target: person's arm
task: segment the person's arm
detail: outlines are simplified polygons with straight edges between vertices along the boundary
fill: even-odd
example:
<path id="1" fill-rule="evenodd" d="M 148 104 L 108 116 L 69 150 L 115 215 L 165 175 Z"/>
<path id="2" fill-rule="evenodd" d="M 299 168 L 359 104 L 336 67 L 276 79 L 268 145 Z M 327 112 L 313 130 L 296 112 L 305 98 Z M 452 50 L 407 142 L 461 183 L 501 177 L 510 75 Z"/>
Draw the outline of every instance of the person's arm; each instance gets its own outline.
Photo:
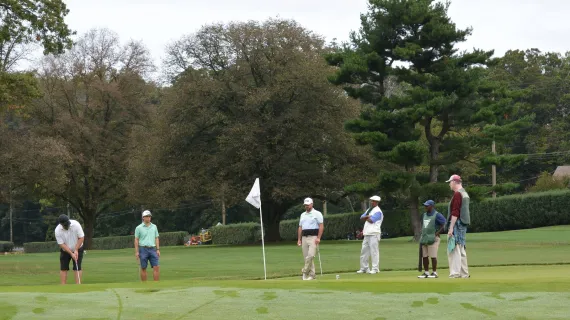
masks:
<path id="1" fill-rule="evenodd" d="M 75 249 L 74 251 L 77 255 L 74 259 L 78 259 L 78 250 L 80 249 L 84 242 L 84 236 L 85 236 L 82 228 L 80 224 L 78 222 L 77 225 L 77 234 L 78 240 L 76 244 Z"/>
<path id="2" fill-rule="evenodd" d="M 459 192 L 455 192 L 452 201 L 450 208 L 451 212 L 450 224 L 448 232 L 448 236 L 452 236 L 455 224 L 460 215 L 460 211 L 462 199 L 461 195 Z"/>
<path id="3" fill-rule="evenodd" d="M 373 223 L 377 222 L 378 221 L 382 218 L 382 214 L 381 210 L 379 210 L 373 214 L 369 217 L 368 222 Z"/>
<path id="4" fill-rule="evenodd" d="M 139 257 L 139 231 L 138 226 L 135 231 L 135 238 L 134 243 L 135 255 L 138 259 Z"/>
<path id="5" fill-rule="evenodd" d="M 65 243 L 63 239 L 63 237 L 61 237 L 61 235 L 56 232 L 55 233 L 56 241 L 60 248 L 64 251 L 73 256 L 73 253 L 71 249 Z"/>
<path id="6" fill-rule="evenodd" d="M 74 252 L 78 252 L 79 249 L 79 247 L 80 249 L 84 242 L 84 237 L 80 237 L 77 242 Z"/>
<path id="7" fill-rule="evenodd" d="M 436 227 L 439 226 L 439 227 L 436 231 L 436 236 L 439 237 L 441 233 L 441 231 L 442 233 L 447 222 L 447 220 L 440 212 L 436 213 Z"/>
<path id="8" fill-rule="evenodd" d="M 297 243 L 299 247 L 302 243 L 301 241 L 302 233 L 302 228 L 303 227 L 299 226 L 298 231 L 298 243 Z"/>
<path id="9" fill-rule="evenodd" d="M 324 231 L 324 223 L 320 223 L 319 225 L 319 229 L 318 234 L 316 241 L 316 244 L 319 244 L 321 240 L 322 235 Z"/>
<path id="10" fill-rule="evenodd" d="M 322 214 L 318 214 L 318 216 L 316 217 L 319 228 L 318 235 L 316 241 L 317 246 L 320 243 L 321 239 L 324 229 L 324 223 Z"/>
<path id="11" fill-rule="evenodd" d="M 369 217 L 368 216 L 368 210 L 367 210 L 360 216 L 360 220 L 362 221 L 366 221 Z"/>
<path id="12" fill-rule="evenodd" d="M 159 236 L 158 231 L 155 227 L 155 245 L 157 252 L 158 257 L 160 257 L 160 251 Z"/>

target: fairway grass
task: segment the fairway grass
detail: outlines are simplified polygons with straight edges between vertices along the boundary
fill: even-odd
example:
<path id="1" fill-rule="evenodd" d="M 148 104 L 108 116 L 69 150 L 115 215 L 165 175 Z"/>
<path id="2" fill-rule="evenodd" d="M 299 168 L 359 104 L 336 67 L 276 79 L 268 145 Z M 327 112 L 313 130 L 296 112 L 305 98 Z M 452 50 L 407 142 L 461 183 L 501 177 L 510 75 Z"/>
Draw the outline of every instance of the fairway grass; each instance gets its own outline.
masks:
<path id="1" fill-rule="evenodd" d="M 440 249 L 440 279 L 417 279 L 417 245 L 404 238 L 381 240 L 381 273 L 374 275 L 357 275 L 360 241 L 322 241 L 321 250 L 324 275 L 313 281 L 301 281 L 299 273 L 302 263 L 300 249 L 293 243 L 266 245 L 268 280 L 256 280 L 264 277 L 260 246 L 223 247 L 167 247 L 162 249 L 160 282 L 139 283 L 133 249 L 102 251 L 88 251 L 84 261 L 85 274 L 81 285 L 58 286 L 58 254 L 29 254 L 0 256 L 0 320 L 37 319 L 314 319 L 569 319 L 570 312 L 570 226 L 495 233 L 468 234 L 467 248 L 471 279 L 448 279 L 444 240 Z"/>

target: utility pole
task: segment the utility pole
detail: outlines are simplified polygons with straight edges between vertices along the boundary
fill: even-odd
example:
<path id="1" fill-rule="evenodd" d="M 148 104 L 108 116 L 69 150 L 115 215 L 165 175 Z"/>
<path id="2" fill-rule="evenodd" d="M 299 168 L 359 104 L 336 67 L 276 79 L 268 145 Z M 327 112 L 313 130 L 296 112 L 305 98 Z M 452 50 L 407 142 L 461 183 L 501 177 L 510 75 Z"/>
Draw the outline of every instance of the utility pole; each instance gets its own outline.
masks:
<path id="1" fill-rule="evenodd" d="M 496 166 L 494 163 L 492 166 L 492 186 L 495 187 L 496 183 Z M 496 149 L 495 140 L 493 140 L 492 145 L 492 152 L 495 156 L 496 154 Z M 496 198 L 496 193 L 494 190 L 491 197 Z"/>
<path id="2" fill-rule="evenodd" d="M 225 200 L 223 196 L 222 197 L 222 225 L 226 225 L 226 211 Z"/>

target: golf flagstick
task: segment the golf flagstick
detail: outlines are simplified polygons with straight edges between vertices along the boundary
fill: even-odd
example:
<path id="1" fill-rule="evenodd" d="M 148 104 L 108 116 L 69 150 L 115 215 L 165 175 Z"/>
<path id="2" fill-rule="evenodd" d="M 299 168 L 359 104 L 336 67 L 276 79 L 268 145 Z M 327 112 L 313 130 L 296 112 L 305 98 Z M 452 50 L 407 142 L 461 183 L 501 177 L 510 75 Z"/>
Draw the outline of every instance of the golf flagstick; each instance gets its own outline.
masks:
<path id="1" fill-rule="evenodd" d="M 319 245 L 317 245 L 317 249 L 319 260 L 319 262 L 321 274 L 321 277 L 323 273 L 322 269 L 322 265 L 320 253 Z"/>
<path id="2" fill-rule="evenodd" d="M 262 247 L 263 262 L 264 270 L 264 279 L 267 280 L 266 262 L 264 242 L 264 229 L 263 224 L 261 204 L 261 200 L 260 185 L 259 178 L 256 179 L 252 188 L 245 200 L 252 205 L 258 209 L 259 209 L 260 214 L 261 237 Z"/>

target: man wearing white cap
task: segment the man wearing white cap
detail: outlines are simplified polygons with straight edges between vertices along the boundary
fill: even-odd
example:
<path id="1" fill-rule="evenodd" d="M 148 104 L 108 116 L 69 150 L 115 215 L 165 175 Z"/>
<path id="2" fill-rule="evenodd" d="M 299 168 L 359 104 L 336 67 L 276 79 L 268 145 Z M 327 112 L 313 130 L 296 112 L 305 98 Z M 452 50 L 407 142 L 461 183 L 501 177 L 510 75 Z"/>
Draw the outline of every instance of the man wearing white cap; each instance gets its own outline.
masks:
<path id="1" fill-rule="evenodd" d="M 448 260 L 450 273 L 449 278 L 470 278 L 468 270 L 467 259 L 465 248 L 467 227 L 470 223 L 470 219 L 469 204 L 470 198 L 468 194 L 462 186 L 462 178 L 458 175 L 453 175 L 445 182 L 449 182 L 450 189 L 454 191 L 454 195 L 448 206 L 448 215 L 447 219 L 448 225 L 448 241 L 455 241 L 455 246 L 450 253 L 448 249 Z"/>
<path id="2" fill-rule="evenodd" d="M 362 245 L 360 260 L 360 269 L 356 272 L 360 274 L 364 273 L 375 274 L 379 272 L 379 243 L 381 236 L 381 226 L 383 219 L 383 214 L 378 205 L 381 199 L 379 196 L 372 196 L 370 199 L 371 206 L 360 218 L 364 223 L 363 233 L 364 237 Z M 372 269 L 369 269 L 369 259 L 371 258 Z"/>
<path id="3" fill-rule="evenodd" d="M 304 201 L 304 206 L 306 211 L 301 214 L 298 231 L 298 246 L 302 246 L 302 250 L 304 259 L 304 266 L 301 271 L 303 280 L 312 280 L 316 278 L 315 271 L 314 258 L 324 230 L 323 217 L 321 213 L 313 208 L 313 200 L 307 197 Z"/>
<path id="4" fill-rule="evenodd" d="M 147 281 L 147 274 L 146 269 L 149 261 L 153 270 L 153 277 L 154 281 L 159 281 L 159 256 L 160 258 L 159 234 L 156 225 L 150 222 L 152 215 L 150 211 L 146 210 L 142 213 L 143 221 L 135 230 L 135 239 L 134 243 L 135 251 L 135 255 L 140 261 L 141 272 L 140 276 L 142 281 Z"/>

